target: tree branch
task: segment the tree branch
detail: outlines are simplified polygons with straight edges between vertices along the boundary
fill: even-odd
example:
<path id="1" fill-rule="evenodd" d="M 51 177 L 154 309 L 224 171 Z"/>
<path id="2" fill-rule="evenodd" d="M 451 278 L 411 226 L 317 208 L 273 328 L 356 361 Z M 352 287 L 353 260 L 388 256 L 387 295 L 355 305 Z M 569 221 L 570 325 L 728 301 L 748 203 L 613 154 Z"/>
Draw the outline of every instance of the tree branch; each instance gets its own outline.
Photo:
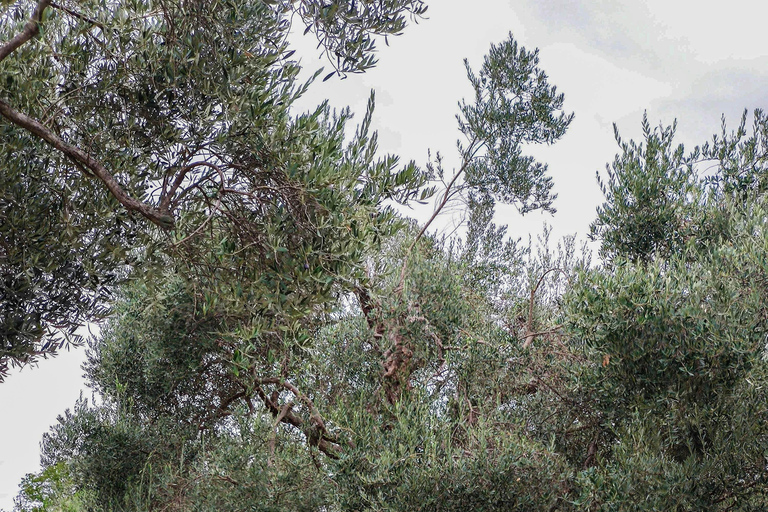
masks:
<path id="1" fill-rule="evenodd" d="M 441 201 L 436 207 L 430 219 L 427 221 L 409 247 L 404 256 L 398 285 L 396 290 L 402 291 L 409 261 L 409 257 L 415 246 L 435 219 L 443 209 L 452 195 L 452 189 L 459 177 L 465 172 L 479 148 L 474 146 L 478 139 L 474 138 L 470 143 L 461 166 L 452 179 L 447 185 Z"/>
<path id="2" fill-rule="evenodd" d="M 40 0 L 33 13 L 29 22 L 25 25 L 23 30 L 0 48 L 0 62 L 22 45 L 34 37 L 39 34 L 39 27 L 45 9 L 51 5 L 51 0 Z"/>
<path id="3" fill-rule="evenodd" d="M 56 9 L 62 10 L 73 17 L 93 25 L 105 31 L 105 26 L 101 23 L 97 21 L 82 14 L 67 8 L 54 2 L 50 2 L 50 6 Z"/>
<path id="4" fill-rule="evenodd" d="M 41 138 L 51 146 L 63 153 L 74 162 L 87 168 L 104 183 L 112 195 L 125 207 L 130 211 L 135 211 L 163 229 L 171 229 L 174 224 L 174 219 L 171 215 L 161 212 L 156 208 L 146 203 L 137 200 L 129 195 L 106 168 L 103 164 L 80 149 L 65 142 L 49 129 L 36 120 L 15 110 L 7 103 L 0 98 L 0 114 L 14 124 Z"/>
<path id="5" fill-rule="evenodd" d="M 541 275 L 535 285 L 530 292 L 528 319 L 526 325 L 526 332 L 525 341 L 521 348 L 528 348 L 533 342 L 536 336 L 553 332 L 558 329 L 557 328 L 539 332 L 534 332 L 533 327 L 533 319 L 535 295 L 539 287 L 547 275 L 552 272 L 560 272 L 567 276 L 563 270 L 558 268 L 550 268 Z"/>
<path id="6" fill-rule="evenodd" d="M 0 99 L 0 114 L 14 124 L 35 135 L 63 153 L 77 165 L 85 167 L 104 183 L 112 195 L 125 207 L 130 211 L 135 211 L 163 229 L 171 229 L 174 224 L 174 218 L 166 212 L 162 212 L 150 205 L 137 200 L 129 195 L 120 185 L 103 164 L 80 149 L 65 142 L 51 130 L 35 119 L 13 109 L 10 104 Z M 52 5 L 51 0 L 40 0 L 23 30 L 0 48 L 0 62 L 39 33 L 39 28 L 45 9 Z"/>
<path id="7" fill-rule="evenodd" d="M 375 310 L 376 306 L 373 301 L 367 289 L 359 285 L 355 287 L 355 292 L 368 325 L 373 332 L 375 348 L 378 352 L 382 352 L 377 341 L 383 338 L 385 327 L 381 321 L 375 318 Z"/>
<path id="8" fill-rule="evenodd" d="M 216 171 L 221 179 L 220 190 L 223 190 L 226 185 L 226 180 L 220 167 L 207 161 L 198 161 L 187 165 L 180 169 L 169 190 L 164 190 L 158 208 L 160 212 L 168 213 L 173 208 L 172 204 L 173 196 L 181 185 L 188 172 L 197 167 L 204 166 L 212 169 Z"/>
<path id="9" fill-rule="evenodd" d="M 329 457 L 337 460 L 341 454 L 341 449 L 336 440 L 328 432 L 322 419 L 315 408 L 311 400 L 300 392 L 292 383 L 280 378 L 257 378 L 255 391 L 275 418 L 277 423 L 282 422 L 298 428 L 305 434 L 310 445 L 315 446 Z M 270 384 L 277 385 L 289 391 L 309 408 L 310 418 L 309 424 L 302 418 L 294 413 L 290 407 L 281 409 L 276 402 L 276 397 L 270 398 L 260 386 Z"/>

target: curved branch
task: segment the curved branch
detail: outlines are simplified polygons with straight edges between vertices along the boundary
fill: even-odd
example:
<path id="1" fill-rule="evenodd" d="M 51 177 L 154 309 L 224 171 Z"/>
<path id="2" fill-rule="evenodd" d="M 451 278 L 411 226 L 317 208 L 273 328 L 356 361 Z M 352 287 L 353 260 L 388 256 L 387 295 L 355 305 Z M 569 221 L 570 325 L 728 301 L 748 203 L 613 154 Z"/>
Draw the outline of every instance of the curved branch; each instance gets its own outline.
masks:
<path id="1" fill-rule="evenodd" d="M 269 378 L 259 378 L 255 379 L 256 392 L 275 418 L 275 423 L 282 422 L 297 427 L 305 434 L 310 445 L 315 446 L 329 457 L 337 460 L 341 454 L 341 449 L 336 440 L 328 432 L 322 419 L 309 398 L 304 395 L 291 383 L 281 378 L 271 377 Z M 274 398 L 269 398 L 260 385 L 277 385 L 290 392 L 309 409 L 310 417 L 310 426 L 306 425 L 306 421 L 292 411 L 290 407 L 279 407 Z"/>
<path id="2" fill-rule="evenodd" d="M 39 28 L 45 9 L 51 5 L 51 0 L 40 0 L 34 10 L 29 22 L 25 25 L 23 30 L 0 48 L 0 62 L 17 49 L 31 39 L 39 34 Z"/>
<path id="3" fill-rule="evenodd" d="M 26 130 L 40 138 L 78 164 L 88 169 L 103 182 L 112 195 L 128 210 L 137 212 L 155 224 L 164 229 L 169 229 L 173 227 L 175 222 L 173 217 L 148 204 L 131 197 L 121 186 L 103 164 L 82 150 L 65 142 L 49 129 L 33 118 L 16 111 L 7 103 L 0 99 L 0 114 L 14 124 Z"/>
<path id="4" fill-rule="evenodd" d="M 168 213 L 171 208 L 173 196 L 181 185 L 188 172 L 197 167 L 201 167 L 202 166 L 214 169 L 219 175 L 221 179 L 220 189 L 225 186 L 225 182 L 223 174 L 220 167 L 209 162 L 203 161 L 198 161 L 187 165 L 180 169 L 174 181 L 169 190 L 163 192 L 158 208 L 162 212 Z M 177 203 L 174 200 L 174 205 Z"/>
<path id="5" fill-rule="evenodd" d="M 35 135 L 63 153 L 77 165 L 88 169 L 105 184 L 112 195 L 125 207 L 142 215 L 155 224 L 164 229 L 171 229 L 174 224 L 174 218 L 167 213 L 162 212 L 148 204 L 131 197 L 120 185 L 103 164 L 80 149 L 65 142 L 52 131 L 37 120 L 12 108 L 10 104 L 0 99 L 0 114 L 14 124 Z M 0 48 L 0 62 L 24 44 L 39 34 L 40 26 L 45 9 L 52 5 L 52 0 L 40 0 L 23 30 Z"/>

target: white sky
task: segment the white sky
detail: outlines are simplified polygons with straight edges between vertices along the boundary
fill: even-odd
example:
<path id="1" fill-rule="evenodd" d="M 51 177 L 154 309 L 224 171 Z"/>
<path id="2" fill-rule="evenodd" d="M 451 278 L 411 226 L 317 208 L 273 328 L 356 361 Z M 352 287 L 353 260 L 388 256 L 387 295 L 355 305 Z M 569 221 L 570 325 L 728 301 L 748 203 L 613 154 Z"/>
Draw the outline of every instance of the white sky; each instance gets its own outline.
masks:
<path id="1" fill-rule="evenodd" d="M 431 0 L 427 19 L 407 28 L 403 36 L 390 39 L 390 47 L 381 46 L 379 66 L 368 73 L 316 84 L 303 100 L 307 109 L 327 97 L 336 108 L 348 105 L 361 116 L 371 88 L 375 88 L 377 100 L 374 127 L 379 130 L 381 150 L 424 165 L 428 149 L 442 152 L 448 163 L 457 161 L 455 149 L 457 101 L 471 93 L 461 60 L 466 57 L 476 70 L 491 43 L 503 41 L 510 31 L 526 48 L 540 47 L 541 66 L 566 97 L 565 108 L 577 114 L 566 136 L 553 147 L 537 148 L 533 154 L 549 163 L 555 186 L 557 215 L 531 213 L 523 219 L 510 208 L 501 208 L 496 222 L 508 224 L 512 237 L 537 235 L 545 221 L 553 226 L 555 240 L 565 234 L 585 234 L 602 198 L 594 178 L 616 154 L 612 123 L 617 123 L 624 138 L 639 137 L 642 112 L 647 109 L 650 124 L 670 124 L 678 118 L 678 140 L 692 146 L 704 142 L 719 130 L 721 113 L 735 126 L 744 108 L 768 107 L 768 46 L 763 25 L 768 7 L 756 0 L 711 1 L 655 0 L 473 0 Z M 73 406 L 83 386 L 80 367 L 85 350 L 77 350 L 11 376 L 0 388 L 0 508 L 10 509 L 22 475 L 38 470 L 40 437 L 65 409 Z M 302 44 L 304 66 L 311 70 L 324 65 L 312 46 Z"/>

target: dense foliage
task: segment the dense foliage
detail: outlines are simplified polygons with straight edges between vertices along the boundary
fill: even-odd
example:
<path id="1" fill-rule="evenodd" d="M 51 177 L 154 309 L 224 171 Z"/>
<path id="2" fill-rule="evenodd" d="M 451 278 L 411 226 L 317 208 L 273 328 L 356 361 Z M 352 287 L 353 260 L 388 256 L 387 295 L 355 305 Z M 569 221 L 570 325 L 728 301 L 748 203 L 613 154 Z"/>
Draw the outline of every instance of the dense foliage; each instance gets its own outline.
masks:
<path id="1" fill-rule="evenodd" d="M 758 109 L 751 132 L 745 123 L 688 152 L 674 143 L 675 126 L 653 129 L 645 119 L 642 143 L 617 138 L 619 153 L 600 182 L 605 196 L 590 234 L 601 243 L 599 267 L 569 237 L 554 246 L 546 229 L 538 243 L 523 245 L 494 223 L 495 202 L 513 203 L 521 212 L 554 207 L 546 165 L 524 154 L 527 144 L 557 142 L 573 119 L 537 57 L 511 38 L 492 47 L 477 71 L 465 63 L 475 98 L 459 103 L 459 166 L 449 171 L 439 156 L 422 169 L 379 154 L 370 127 L 374 100 L 354 130 L 349 111 L 333 112 L 324 104 L 305 114 L 291 108 L 305 89 L 285 38 L 293 19 L 315 34 L 338 74 L 372 67 L 373 38 L 395 34 L 426 8 L 419 1 L 233 1 L 83 2 L 66 4 L 5 2 L 0 13 L 0 161 L 8 162 L 0 178 L 1 376 L 12 366 L 55 351 L 85 321 L 102 320 L 100 333 L 88 342 L 87 376 L 97 403 L 82 399 L 61 416 L 42 441 L 42 471 L 23 478 L 17 511 L 219 510 L 487 510 L 765 510 L 768 506 L 768 361 L 768 246 L 766 190 L 768 118 Z M 435 238 L 427 229 L 447 203 L 460 200 L 468 207 L 464 238 Z M 435 215 L 421 227 L 401 215 L 394 205 L 428 200 L 437 190 Z"/>
<path id="2" fill-rule="evenodd" d="M 367 132 L 369 120 L 363 122 L 353 142 L 344 144 L 344 128 L 350 113 L 331 113 L 326 105 L 299 117 L 290 114 L 291 105 L 307 86 L 296 81 L 299 68 L 285 42 L 294 12 L 337 58 L 340 72 L 363 70 L 372 65 L 373 36 L 401 31 L 408 15 L 419 16 L 426 8 L 417 0 L 399 0 L 376 4 L 349 2 L 343 10 L 318 9 L 317 2 L 194 1 L 38 3 L 14 2 L 0 10 L 2 93 L 0 100 L 0 159 L 3 163 L 0 228 L 2 286 L 0 379 L 10 365 L 27 363 L 60 347 L 78 325 L 101 317 L 115 285 L 137 269 L 183 253 L 196 267 L 210 266 L 211 248 L 248 247 L 244 260 L 283 250 L 297 259 L 277 262 L 294 272 L 308 266 L 301 280 L 314 290 L 327 285 L 312 274 L 348 274 L 347 263 L 381 230 L 384 234 L 392 220 L 382 201 L 411 199 L 426 177 L 410 164 L 397 171 L 397 157 L 375 160 L 376 139 Z M 276 278 L 260 278 L 274 290 L 287 274 L 275 267 Z M 340 226 L 357 228 L 345 238 Z"/>

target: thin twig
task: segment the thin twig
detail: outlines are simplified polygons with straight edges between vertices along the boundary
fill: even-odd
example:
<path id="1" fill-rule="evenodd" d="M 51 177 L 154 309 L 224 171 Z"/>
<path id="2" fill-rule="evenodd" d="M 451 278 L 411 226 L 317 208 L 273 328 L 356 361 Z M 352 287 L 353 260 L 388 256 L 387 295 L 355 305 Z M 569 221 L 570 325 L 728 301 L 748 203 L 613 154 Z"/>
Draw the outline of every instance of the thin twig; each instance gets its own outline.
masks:
<path id="1" fill-rule="evenodd" d="M 74 17 L 82 21 L 84 21 L 98 27 L 103 30 L 105 30 L 105 26 L 98 21 L 72 10 L 58 4 L 52 1 L 50 4 L 51 7 L 61 10 Z"/>
<path id="2" fill-rule="evenodd" d="M 441 212 L 450 199 L 454 194 L 453 187 L 461 175 L 465 172 L 480 147 L 475 147 L 476 139 L 474 139 L 470 142 L 461 167 L 447 185 L 441 201 L 434 211 L 432 215 L 419 232 L 409 247 L 404 256 L 398 285 L 396 289 L 402 293 L 410 255 L 416 245 L 432 223 Z"/>

